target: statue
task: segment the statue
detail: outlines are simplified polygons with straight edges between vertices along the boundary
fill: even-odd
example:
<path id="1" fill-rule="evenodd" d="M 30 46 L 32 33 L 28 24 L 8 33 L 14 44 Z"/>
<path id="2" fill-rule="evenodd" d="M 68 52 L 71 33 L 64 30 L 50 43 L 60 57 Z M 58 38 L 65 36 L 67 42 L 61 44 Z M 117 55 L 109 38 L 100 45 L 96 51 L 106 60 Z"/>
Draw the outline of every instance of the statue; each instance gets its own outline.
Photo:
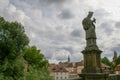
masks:
<path id="1" fill-rule="evenodd" d="M 83 19 L 82 24 L 86 34 L 86 40 L 87 46 L 86 44 L 86 49 L 90 50 L 91 49 L 98 49 L 97 45 L 96 44 L 96 38 L 95 27 L 94 23 L 96 23 L 96 19 L 94 17 L 92 21 L 91 19 L 93 15 L 93 12 L 89 12 L 88 16 L 87 17 Z"/>
<path id="2" fill-rule="evenodd" d="M 84 64 L 84 68 L 82 69 L 82 73 L 78 75 L 83 79 L 81 80 L 108 80 L 108 78 L 109 74 L 105 73 L 104 72 L 101 66 L 101 54 L 102 52 L 98 47 L 96 43 L 96 41 L 97 37 L 96 39 L 95 26 L 96 20 L 95 18 L 91 19 L 93 15 L 93 12 L 89 12 L 87 17 L 83 19 L 82 24 L 86 34 L 86 46 L 84 50 L 82 51 Z"/>

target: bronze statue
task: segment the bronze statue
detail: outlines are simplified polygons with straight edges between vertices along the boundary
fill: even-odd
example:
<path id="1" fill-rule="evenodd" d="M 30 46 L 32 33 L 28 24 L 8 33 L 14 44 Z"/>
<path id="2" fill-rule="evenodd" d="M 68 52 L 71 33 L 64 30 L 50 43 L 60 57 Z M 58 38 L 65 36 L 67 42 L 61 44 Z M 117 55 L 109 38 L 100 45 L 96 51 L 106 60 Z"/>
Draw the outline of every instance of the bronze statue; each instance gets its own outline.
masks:
<path id="1" fill-rule="evenodd" d="M 94 23 L 96 23 L 96 19 L 94 17 L 92 21 L 91 19 L 93 15 L 93 12 L 89 12 L 88 16 L 87 17 L 83 19 L 82 24 L 86 34 L 86 44 L 87 42 L 86 48 L 89 49 L 94 47 L 95 50 L 95 47 L 98 48 L 96 44 L 96 38 L 95 27 Z"/>

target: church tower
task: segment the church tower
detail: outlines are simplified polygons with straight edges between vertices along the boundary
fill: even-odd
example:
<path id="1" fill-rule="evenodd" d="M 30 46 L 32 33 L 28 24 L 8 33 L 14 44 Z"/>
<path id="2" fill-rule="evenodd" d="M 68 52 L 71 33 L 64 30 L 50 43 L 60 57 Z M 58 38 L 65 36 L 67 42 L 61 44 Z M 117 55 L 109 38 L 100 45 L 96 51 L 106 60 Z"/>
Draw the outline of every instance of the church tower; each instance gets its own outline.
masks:
<path id="1" fill-rule="evenodd" d="M 114 51 L 113 62 L 114 64 L 115 62 L 115 61 L 117 58 L 117 53 L 118 52 Z"/>
<path id="2" fill-rule="evenodd" d="M 70 62 L 70 57 L 68 55 L 68 62 Z"/>

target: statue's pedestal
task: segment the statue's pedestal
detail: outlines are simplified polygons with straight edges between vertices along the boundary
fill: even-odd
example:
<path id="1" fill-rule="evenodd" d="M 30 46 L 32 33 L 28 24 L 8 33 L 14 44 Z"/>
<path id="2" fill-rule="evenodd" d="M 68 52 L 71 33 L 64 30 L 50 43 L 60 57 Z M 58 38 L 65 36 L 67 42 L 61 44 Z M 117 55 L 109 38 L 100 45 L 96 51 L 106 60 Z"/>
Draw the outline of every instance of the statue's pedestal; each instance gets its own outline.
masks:
<path id="1" fill-rule="evenodd" d="M 84 74 L 79 74 L 80 77 L 82 77 L 82 80 L 108 80 L 108 74 L 100 73 L 82 73 Z"/>
<path id="2" fill-rule="evenodd" d="M 82 51 L 84 58 L 84 69 L 82 70 L 82 74 L 80 74 L 78 75 L 84 79 L 82 80 L 108 80 L 108 74 L 103 73 L 101 66 L 101 53 L 102 51 L 98 49 L 94 49 L 86 50 L 86 49 Z"/>
<path id="3" fill-rule="evenodd" d="M 84 58 L 84 68 L 82 72 L 83 73 L 101 73 L 102 72 L 101 65 L 101 52 L 103 51 L 99 50 L 93 50 L 95 49 L 91 50 L 84 50 L 82 51 Z"/>

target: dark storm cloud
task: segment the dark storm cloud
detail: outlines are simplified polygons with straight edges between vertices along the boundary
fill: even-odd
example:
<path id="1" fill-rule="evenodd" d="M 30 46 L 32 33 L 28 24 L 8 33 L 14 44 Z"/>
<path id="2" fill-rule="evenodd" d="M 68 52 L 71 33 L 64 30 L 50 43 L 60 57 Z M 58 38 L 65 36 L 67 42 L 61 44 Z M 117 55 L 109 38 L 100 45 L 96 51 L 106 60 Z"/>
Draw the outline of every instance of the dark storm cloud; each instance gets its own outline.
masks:
<path id="1" fill-rule="evenodd" d="M 64 19 L 70 19 L 74 17 L 73 13 L 69 10 L 67 9 L 63 10 L 62 10 L 60 14 L 58 16 L 59 18 Z"/>
<path id="2" fill-rule="evenodd" d="M 116 22 L 115 25 L 116 28 L 120 28 L 120 22 Z"/>

